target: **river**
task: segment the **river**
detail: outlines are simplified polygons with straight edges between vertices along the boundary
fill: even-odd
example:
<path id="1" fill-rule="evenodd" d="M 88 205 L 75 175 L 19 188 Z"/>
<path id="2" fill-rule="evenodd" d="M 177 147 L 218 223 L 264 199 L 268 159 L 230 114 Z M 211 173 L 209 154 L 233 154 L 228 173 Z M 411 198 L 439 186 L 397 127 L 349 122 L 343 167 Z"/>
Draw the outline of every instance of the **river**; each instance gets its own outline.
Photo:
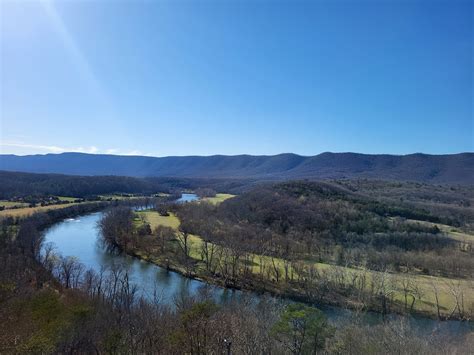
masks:
<path id="1" fill-rule="evenodd" d="M 209 291 L 218 303 L 224 303 L 233 299 L 238 299 L 245 295 L 256 298 L 261 296 L 254 293 L 232 290 L 209 285 L 203 282 L 187 278 L 178 273 L 172 272 L 160 267 L 123 254 L 111 254 L 102 247 L 100 241 L 100 233 L 97 227 L 97 223 L 102 216 L 102 212 L 97 212 L 72 219 L 68 219 L 53 226 L 45 231 L 45 241 L 53 243 L 58 253 L 64 256 L 74 256 L 89 269 L 93 269 L 97 271 L 104 267 L 109 267 L 115 264 L 120 264 L 128 267 L 131 281 L 138 286 L 140 294 L 147 298 L 158 296 L 163 303 L 173 304 L 174 298 L 183 293 L 191 295 L 196 294 L 201 287 L 208 287 Z M 447 321 L 439 322 L 434 320 L 418 317 L 408 317 L 409 321 L 421 332 L 428 333 L 435 331 L 445 332 L 449 334 L 465 333 L 474 330 L 473 322 Z M 352 320 L 352 312 L 347 310 L 334 307 L 322 307 L 322 311 L 326 314 L 329 320 L 335 323 L 343 323 Z M 371 324 L 381 322 L 381 316 L 375 313 L 369 313 L 365 315 L 364 321 Z M 182 203 L 198 199 L 194 194 L 183 194 L 178 201 Z"/>

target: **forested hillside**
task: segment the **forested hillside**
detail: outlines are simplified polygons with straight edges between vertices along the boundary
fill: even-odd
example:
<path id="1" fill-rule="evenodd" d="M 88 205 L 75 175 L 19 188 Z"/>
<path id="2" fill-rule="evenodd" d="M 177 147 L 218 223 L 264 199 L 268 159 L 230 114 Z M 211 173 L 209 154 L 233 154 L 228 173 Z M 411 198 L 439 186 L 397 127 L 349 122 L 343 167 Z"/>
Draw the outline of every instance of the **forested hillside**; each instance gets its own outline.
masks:
<path id="1" fill-rule="evenodd" d="M 474 230 L 474 209 L 470 207 L 474 199 L 474 191 L 467 189 L 459 191 L 430 186 L 364 181 L 354 182 L 334 181 L 329 182 L 291 182 L 260 187 L 224 202 L 218 206 L 199 204 L 180 206 L 177 211 L 185 228 L 194 234 L 201 235 L 216 243 L 229 243 L 245 252 L 275 256 L 289 261 L 313 258 L 321 262 L 358 267 L 367 267 L 374 270 L 408 271 L 418 273 L 466 278 L 474 268 L 471 239 L 468 249 L 461 242 L 440 229 L 441 225 L 468 231 Z M 385 187 L 386 196 L 373 197 L 368 192 Z M 395 192 L 404 186 L 406 200 L 400 200 Z M 442 190 L 445 197 L 441 200 Z"/>
<path id="2" fill-rule="evenodd" d="M 93 195 L 118 193 L 139 194 L 153 194 L 161 192 L 172 193 L 177 191 L 201 188 L 211 188 L 221 191 L 239 191 L 254 182 L 242 179 L 237 180 L 229 179 L 201 179 L 179 178 L 140 178 L 121 176 L 76 176 L 56 174 L 37 174 L 0 171 L 0 199 L 20 198 L 28 196 L 40 196 L 49 195 L 79 197 L 85 197 Z"/>
<path id="3" fill-rule="evenodd" d="M 229 178 L 270 179 L 299 179 L 306 178 L 315 179 L 364 178 L 394 180 L 405 180 L 437 183 L 474 184 L 474 153 L 466 153 L 447 155 L 412 154 L 408 155 L 375 155 L 351 153 L 325 153 L 307 157 L 294 154 L 283 154 L 271 156 L 254 156 L 248 155 L 226 156 L 221 155 L 209 156 L 156 157 L 101 155 L 75 153 L 54 154 L 26 156 L 0 155 L 0 170 L 42 173 L 54 173 L 78 175 L 114 175 L 146 177 Z"/>
<path id="4" fill-rule="evenodd" d="M 135 213 L 125 209 L 110 210 L 102 219 L 101 228 L 106 244 L 135 256 L 191 277 L 196 277 L 223 286 L 269 292 L 313 303 L 320 303 L 381 312 L 420 313 L 444 319 L 448 318 L 471 319 L 474 313 L 472 274 L 474 267 L 474 215 L 471 205 L 474 200 L 474 191 L 468 187 L 446 187 L 423 184 L 360 180 L 356 181 L 335 180 L 322 182 L 298 181 L 261 185 L 239 195 L 210 203 L 203 201 L 181 204 L 165 204 L 149 210 Z"/>

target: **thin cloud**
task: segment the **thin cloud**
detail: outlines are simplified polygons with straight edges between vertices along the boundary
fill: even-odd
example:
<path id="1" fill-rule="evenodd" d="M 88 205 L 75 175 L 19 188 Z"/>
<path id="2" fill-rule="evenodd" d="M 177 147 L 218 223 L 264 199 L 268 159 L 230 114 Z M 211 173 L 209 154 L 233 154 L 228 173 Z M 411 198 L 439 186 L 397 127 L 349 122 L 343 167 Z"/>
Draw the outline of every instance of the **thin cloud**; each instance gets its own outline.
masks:
<path id="1" fill-rule="evenodd" d="M 83 147 L 77 147 L 69 148 L 52 145 L 42 145 L 32 144 L 17 142 L 1 142 L 0 145 L 2 147 L 16 148 L 20 148 L 24 150 L 31 150 L 37 152 L 59 153 L 68 152 L 74 152 L 87 153 L 94 154 L 99 153 L 99 149 L 95 146 Z"/>
<path id="2" fill-rule="evenodd" d="M 143 155 L 143 153 L 141 151 L 137 150 L 133 150 L 128 152 L 123 153 L 123 155 Z"/>
<path id="3" fill-rule="evenodd" d="M 155 156 L 150 153 L 146 154 L 139 150 L 134 150 L 126 151 L 115 148 L 101 149 L 95 146 L 64 147 L 53 145 L 32 144 L 15 141 L 8 141 L 6 142 L 0 142 L 0 152 L 3 154 L 17 154 L 21 155 L 28 154 L 37 154 L 52 153 L 57 154 L 66 152 L 70 152 L 94 154 L 104 154 L 136 156 Z"/>

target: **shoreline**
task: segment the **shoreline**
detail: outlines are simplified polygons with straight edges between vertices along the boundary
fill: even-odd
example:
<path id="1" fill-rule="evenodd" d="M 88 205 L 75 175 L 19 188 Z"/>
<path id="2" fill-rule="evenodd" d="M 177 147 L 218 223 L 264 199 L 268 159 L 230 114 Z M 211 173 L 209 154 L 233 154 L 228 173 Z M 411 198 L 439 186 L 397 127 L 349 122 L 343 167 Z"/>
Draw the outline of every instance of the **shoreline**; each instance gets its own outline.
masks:
<path id="1" fill-rule="evenodd" d="M 457 321 L 461 322 L 474 323 L 473 320 L 459 318 L 455 316 L 438 318 L 436 314 L 424 311 L 417 310 L 408 313 L 403 311 L 403 309 L 391 309 L 386 313 L 375 307 L 358 307 L 354 302 L 343 302 L 344 298 L 340 295 L 332 302 L 317 302 L 310 299 L 306 296 L 294 290 L 293 292 L 287 290 L 283 291 L 279 289 L 268 287 L 271 283 L 260 280 L 251 280 L 261 282 L 262 288 L 249 287 L 251 286 L 238 280 L 232 284 L 228 284 L 217 276 L 200 274 L 193 271 L 190 273 L 185 271 L 183 266 L 179 264 L 168 263 L 160 258 L 152 256 L 150 257 L 142 255 L 140 250 L 126 250 L 121 246 L 117 246 L 122 253 L 137 259 L 157 266 L 169 271 L 177 273 L 184 277 L 211 285 L 226 289 L 250 292 L 254 293 L 258 295 L 268 294 L 274 297 L 287 299 L 291 301 L 304 303 L 315 307 L 324 306 L 335 307 L 355 311 L 372 312 L 382 317 L 394 315 L 426 319 L 443 322 L 448 321 Z"/>

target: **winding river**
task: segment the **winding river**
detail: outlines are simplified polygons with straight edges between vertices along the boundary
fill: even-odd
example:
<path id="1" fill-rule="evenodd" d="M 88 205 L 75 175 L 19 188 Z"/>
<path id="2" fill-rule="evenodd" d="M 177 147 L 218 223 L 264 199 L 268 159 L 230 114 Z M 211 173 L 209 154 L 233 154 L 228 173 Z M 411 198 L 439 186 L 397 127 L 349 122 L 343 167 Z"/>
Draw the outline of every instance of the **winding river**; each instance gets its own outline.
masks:
<path id="1" fill-rule="evenodd" d="M 102 247 L 100 241 L 100 234 L 96 224 L 102 216 L 102 212 L 97 212 L 61 222 L 45 231 L 45 241 L 54 243 L 57 253 L 66 256 L 74 256 L 89 269 L 98 271 L 102 268 L 118 264 L 125 265 L 129 270 L 131 281 L 137 285 L 140 294 L 147 298 L 157 297 L 164 303 L 173 304 L 174 298 L 183 293 L 192 295 L 197 293 L 201 287 L 207 287 L 216 301 L 222 304 L 233 299 L 240 298 L 245 294 L 255 298 L 262 297 L 254 293 L 232 290 L 209 285 L 203 282 L 187 278 L 179 274 L 123 254 L 111 254 Z M 437 331 L 453 335 L 473 331 L 474 327 L 473 322 L 447 321 L 439 322 L 434 320 L 418 317 L 410 317 L 409 321 L 421 332 L 431 333 Z M 332 322 L 339 323 L 350 322 L 352 318 L 352 312 L 347 310 L 334 307 L 322 307 L 323 311 Z M 371 324 L 381 322 L 381 316 L 374 313 L 369 313 L 365 316 L 364 321 Z M 196 195 L 184 193 L 178 201 L 185 202 L 197 199 Z"/>

